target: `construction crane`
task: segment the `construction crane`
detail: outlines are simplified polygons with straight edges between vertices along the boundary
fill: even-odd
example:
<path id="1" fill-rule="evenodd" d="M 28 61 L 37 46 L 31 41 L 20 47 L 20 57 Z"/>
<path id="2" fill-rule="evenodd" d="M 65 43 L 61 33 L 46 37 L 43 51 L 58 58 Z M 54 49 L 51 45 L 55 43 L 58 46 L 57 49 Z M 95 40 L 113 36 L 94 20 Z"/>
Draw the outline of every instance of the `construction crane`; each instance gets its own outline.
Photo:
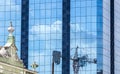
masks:
<path id="1" fill-rule="evenodd" d="M 77 46 L 75 50 L 74 57 L 70 59 L 73 61 L 73 68 L 74 74 L 79 74 L 79 68 L 82 67 L 86 66 L 88 62 L 89 63 L 95 63 L 96 65 L 97 61 L 94 57 L 94 59 L 90 58 L 89 58 L 87 54 L 80 56 L 78 56 L 78 51 L 79 47 Z"/>

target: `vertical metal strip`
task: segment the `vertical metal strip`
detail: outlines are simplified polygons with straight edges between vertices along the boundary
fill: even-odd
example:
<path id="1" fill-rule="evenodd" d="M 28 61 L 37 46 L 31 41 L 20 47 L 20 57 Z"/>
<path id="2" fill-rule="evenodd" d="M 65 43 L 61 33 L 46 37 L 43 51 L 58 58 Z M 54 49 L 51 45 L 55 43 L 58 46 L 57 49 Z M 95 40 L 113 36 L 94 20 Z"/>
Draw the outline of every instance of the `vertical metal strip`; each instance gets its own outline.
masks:
<path id="1" fill-rule="evenodd" d="M 22 3 L 21 11 L 21 16 L 22 14 L 21 19 L 21 59 L 22 59 L 24 64 L 27 69 L 28 67 L 28 40 L 29 36 L 28 38 L 29 33 L 28 35 L 29 31 L 29 0 L 22 0 L 22 1 L 21 5 Z"/>
<path id="2" fill-rule="evenodd" d="M 114 0 L 110 0 L 110 39 L 111 43 L 110 41 L 111 54 L 110 53 L 111 59 L 111 74 L 115 74 L 114 69 L 115 71 L 114 67 L 114 63 L 115 65 L 114 60 Z"/>
<path id="3" fill-rule="evenodd" d="M 70 74 L 70 0 L 63 0 L 62 5 L 63 6 L 62 9 L 62 24 L 63 22 L 62 27 L 62 74 Z"/>

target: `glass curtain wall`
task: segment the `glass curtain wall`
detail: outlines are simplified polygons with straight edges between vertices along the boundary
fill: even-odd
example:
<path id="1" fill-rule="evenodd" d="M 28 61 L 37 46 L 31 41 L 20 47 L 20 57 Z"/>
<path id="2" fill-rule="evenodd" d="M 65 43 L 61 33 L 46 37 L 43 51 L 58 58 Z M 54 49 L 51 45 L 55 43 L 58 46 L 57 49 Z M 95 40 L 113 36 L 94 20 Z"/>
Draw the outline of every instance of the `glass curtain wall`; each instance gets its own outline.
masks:
<path id="1" fill-rule="evenodd" d="M 30 66 L 30 65 L 35 62 L 40 66 L 35 70 L 39 72 L 39 74 L 51 74 L 52 72 L 52 54 L 53 50 L 61 51 L 62 49 L 62 0 L 29 0 L 29 65 L 29 69 L 33 69 Z M 62 62 L 61 61 L 60 65 L 56 65 L 56 63 L 54 67 L 56 69 L 54 70 L 55 74 L 61 74 L 62 69 L 61 68 L 62 64 L 61 64 Z"/>
<path id="2" fill-rule="evenodd" d="M 81 57 L 85 55 L 89 56 L 88 57 L 88 58 L 93 59 L 97 59 L 97 0 L 71 0 L 71 33 L 70 31 L 71 35 L 71 40 L 70 38 L 71 42 L 71 57 L 74 56 L 75 50 L 75 49 L 78 45 L 79 48 L 78 49 L 78 56 Z M 91 63 L 92 64 L 87 63 L 86 65 L 85 63 L 83 67 L 80 67 L 79 72 L 78 74 L 97 74 L 97 64 Z M 72 60 L 70 66 L 71 72 L 71 74 L 74 74 L 73 69 L 73 61 Z M 98 24 L 101 25 L 103 24 Z"/>
<path id="3" fill-rule="evenodd" d="M 89 60 L 90 59 L 92 59 L 96 58 L 97 60 L 97 64 L 90 64 L 88 63 L 84 66 L 79 69 L 79 74 L 103 74 L 110 74 L 110 0 L 83 0 L 71 0 L 71 50 L 71 56 L 73 56 L 75 51 L 74 49 L 78 46 L 79 47 L 78 52 L 78 56 L 88 55 Z M 72 60 L 71 63 L 71 73 L 73 74 L 72 64 Z"/>
<path id="4" fill-rule="evenodd" d="M 10 21 L 11 21 L 15 29 L 14 34 L 14 35 L 16 39 L 16 43 L 18 50 L 18 54 L 20 57 L 20 47 L 21 37 L 20 39 L 21 35 L 21 0 L 0 0 L 0 46 L 2 46 L 6 43 L 8 35 L 8 28 L 10 25 Z"/>
<path id="5" fill-rule="evenodd" d="M 103 8 L 102 6 L 103 10 L 103 17 L 102 15 L 103 19 L 103 55 L 102 53 L 103 57 L 103 74 L 110 74 L 110 0 L 103 0 Z"/>
<path id="6" fill-rule="evenodd" d="M 115 59 L 115 74 L 119 74 L 120 72 L 120 67 L 119 69 L 120 63 L 120 59 L 119 61 L 120 55 L 119 53 L 120 49 L 120 45 L 119 47 L 120 41 L 120 24 L 119 26 L 120 20 L 120 9 L 119 11 L 120 7 L 120 2 L 118 0 L 114 0 L 114 6 L 115 4 L 114 8 L 115 6 L 114 11 L 114 29 L 115 39 L 114 37 L 115 41 L 115 47 L 114 45 L 115 49 L 114 47 L 115 51 L 115 54 L 114 52 L 115 55 L 114 54 Z"/>

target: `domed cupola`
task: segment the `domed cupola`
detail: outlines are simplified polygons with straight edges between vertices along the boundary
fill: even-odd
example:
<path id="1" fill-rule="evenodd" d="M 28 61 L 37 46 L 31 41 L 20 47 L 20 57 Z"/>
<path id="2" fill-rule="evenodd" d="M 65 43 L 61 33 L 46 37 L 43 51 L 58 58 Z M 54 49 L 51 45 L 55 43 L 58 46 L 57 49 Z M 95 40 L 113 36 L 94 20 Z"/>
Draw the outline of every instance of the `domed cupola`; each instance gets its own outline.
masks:
<path id="1" fill-rule="evenodd" d="M 12 22 L 10 22 L 10 27 L 8 27 L 9 36 L 12 36 L 12 34 L 14 31 L 14 27 L 12 26 Z"/>

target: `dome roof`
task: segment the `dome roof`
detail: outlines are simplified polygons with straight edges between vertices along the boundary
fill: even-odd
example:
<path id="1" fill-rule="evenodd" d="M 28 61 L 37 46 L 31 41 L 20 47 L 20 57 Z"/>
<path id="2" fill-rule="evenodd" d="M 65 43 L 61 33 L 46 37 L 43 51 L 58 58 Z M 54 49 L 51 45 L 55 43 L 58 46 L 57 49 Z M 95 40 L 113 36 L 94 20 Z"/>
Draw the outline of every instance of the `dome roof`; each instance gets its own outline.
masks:
<path id="1" fill-rule="evenodd" d="M 10 22 L 10 27 L 8 27 L 8 29 L 9 33 L 13 33 L 14 31 L 14 27 L 12 26 L 12 22 Z"/>

